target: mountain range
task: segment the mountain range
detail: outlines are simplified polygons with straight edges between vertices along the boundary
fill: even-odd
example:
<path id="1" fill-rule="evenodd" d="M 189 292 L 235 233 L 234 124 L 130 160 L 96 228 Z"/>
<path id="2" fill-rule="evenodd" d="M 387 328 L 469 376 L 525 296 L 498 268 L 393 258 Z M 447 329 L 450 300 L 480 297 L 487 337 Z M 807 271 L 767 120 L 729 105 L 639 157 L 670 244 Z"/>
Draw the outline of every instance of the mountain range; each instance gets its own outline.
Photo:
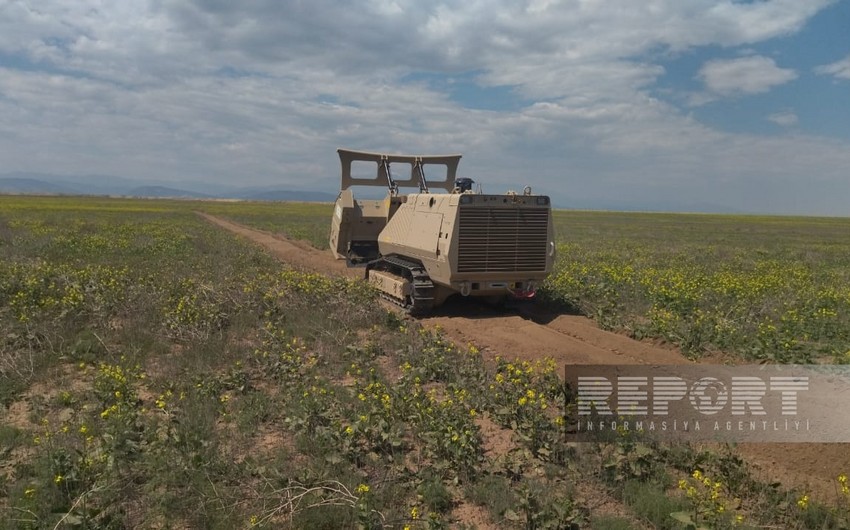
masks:
<path id="1" fill-rule="evenodd" d="M 192 181 L 171 182 L 145 181 L 112 176 L 96 175 L 75 176 L 71 177 L 46 174 L 17 172 L 0 174 L 0 193 L 11 194 L 60 195 L 95 195 L 158 198 L 226 199 L 315 202 L 332 202 L 337 198 L 335 193 L 307 190 L 292 190 L 266 186 L 228 186 Z"/>
<path id="2" fill-rule="evenodd" d="M 263 201 L 330 202 L 336 201 L 337 194 L 323 191 L 282 189 L 274 186 L 231 186 L 195 181 L 165 181 L 130 179 L 122 177 L 99 175 L 61 176 L 48 174 L 15 172 L 0 174 L 0 194 L 59 195 L 92 195 L 157 198 L 204 199 L 233 199 Z M 634 201 L 597 198 L 560 197 L 552 194 L 553 207 L 563 209 L 624 211 L 691 212 L 710 213 L 741 213 L 733 209 L 722 205 L 701 202 Z M 358 199 L 382 199 L 386 191 L 375 188 L 367 188 L 356 191 Z"/>

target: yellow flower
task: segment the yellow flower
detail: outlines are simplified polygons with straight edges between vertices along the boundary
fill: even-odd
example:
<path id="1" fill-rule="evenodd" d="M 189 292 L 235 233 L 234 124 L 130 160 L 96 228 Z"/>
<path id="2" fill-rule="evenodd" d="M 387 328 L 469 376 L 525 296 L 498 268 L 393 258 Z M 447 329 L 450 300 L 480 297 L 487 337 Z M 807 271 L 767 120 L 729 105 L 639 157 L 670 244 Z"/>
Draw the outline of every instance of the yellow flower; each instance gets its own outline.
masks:
<path id="1" fill-rule="evenodd" d="M 847 475 L 842 473 L 837 478 L 838 482 L 842 484 L 846 484 L 848 479 Z"/>
<path id="2" fill-rule="evenodd" d="M 250 518 L 250 522 L 249 520 L 251 526 L 255 526 L 258 524 L 259 520 L 257 516 L 256 515 L 252 515 Z"/>
<path id="3" fill-rule="evenodd" d="M 802 510 L 806 510 L 808 508 L 809 500 L 809 496 L 804 494 L 803 496 L 799 498 L 797 502 L 797 506 Z"/>
<path id="4" fill-rule="evenodd" d="M 703 476 L 700 470 L 695 470 L 692 475 L 693 478 L 697 480 L 701 480 Z"/>
<path id="5" fill-rule="evenodd" d="M 348 435 L 352 435 L 354 431 L 353 432 L 353 428 L 351 426 L 347 426 L 349 427 L 346 427 L 345 432 Z"/>
<path id="6" fill-rule="evenodd" d="M 359 484 L 356 489 L 357 494 L 362 494 L 367 493 L 370 491 L 370 487 L 366 484 Z"/>
<path id="7" fill-rule="evenodd" d="M 477 414 L 476 410 L 474 409 L 470 409 L 469 413 L 470 417 L 475 417 Z"/>
<path id="8" fill-rule="evenodd" d="M 82 434 L 86 434 L 88 430 L 86 425 L 84 424 L 79 428 L 79 432 Z"/>
<path id="9" fill-rule="evenodd" d="M 415 520 L 419 519 L 420 514 L 418 509 L 415 505 L 410 511 L 411 517 L 414 521 Z"/>
<path id="10" fill-rule="evenodd" d="M 36 493 L 36 489 L 34 488 L 27 488 L 24 493 L 25 496 L 29 498 L 30 498 Z"/>
<path id="11" fill-rule="evenodd" d="M 518 404 L 521 406 L 525 406 L 527 403 L 527 398 L 524 396 L 518 400 Z"/>
<path id="12" fill-rule="evenodd" d="M 59 484 L 63 481 L 64 477 L 61 475 L 57 474 L 54 478 L 54 483 L 58 485 Z"/>

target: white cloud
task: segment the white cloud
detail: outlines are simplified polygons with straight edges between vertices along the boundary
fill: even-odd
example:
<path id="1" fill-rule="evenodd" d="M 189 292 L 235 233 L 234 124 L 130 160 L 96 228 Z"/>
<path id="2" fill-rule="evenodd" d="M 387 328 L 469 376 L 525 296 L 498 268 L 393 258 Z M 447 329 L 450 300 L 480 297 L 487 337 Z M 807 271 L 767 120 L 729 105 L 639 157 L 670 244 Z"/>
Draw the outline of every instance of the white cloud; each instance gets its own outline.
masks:
<path id="1" fill-rule="evenodd" d="M 837 78 L 850 80 L 850 54 L 845 58 L 830 64 L 816 67 L 815 72 L 821 75 L 831 75 Z"/>
<path id="2" fill-rule="evenodd" d="M 705 63 L 698 73 L 698 78 L 704 82 L 707 89 L 712 93 L 724 96 L 739 95 L 749 95 L 767 92 L 772 88 L 786 83 L 797 78 L 798 74 L 792 70 L 778 67 L 773 59 L 756 55 L 726 60 L 712 60 Z"/>
<path id="3" fill-rule="evenodd" d="M 784 110 L 779 112 L 768 115 L 767 118 L 770 121 L 778 125 L 785 127 L 796 125 L 798 122 L 798 116 L 794 111 L 790 110 Z"/>
<path id="4" fill-rule="evenodd" d="M 708 45 L 719 47 L 747 46 L 794 33 L 832 0 L 772 0 L 744 4 L 729 0 L 567 1 L 446 0 L 437 3 L 406 0 L 259 2 L 53 0 L 40 3 L 37 11 L 21 0 L 0 3 L 0 54 L 26 64 L 0 68 L 0 154 L 5 169 L 65 173 L 101 173 L 140 177 L 184 178 L 333 189 L 339 184 L 335 147 L 414 152 L 465 152 L 461 171 L 484 180 L 492 191 L 527 183 L 563 199 L 621 193 L 639 198 L 696 197 L 730 203 L 746 189 L 762 187 L 766 179 L 793 182 L 794 175 L 818 175 L 848 188 L 838 168 L 850 166 L 850 150 L 845 142 L 808 138 L 768 138 L 720 133 L 648 93 L 665 71 L 651 57 Z M 761 56 L 706 64 L 703 78 L 713 97 L 757 93 L 793 79 L 796 74 Z M 464 74 L 484 86 L 509 86 L 527 106 L 513 111 L 470 110 L 424 82 L 410 82 L 408 75 L 423 72 L 449 76 Z M 715 184 L 734 182 L 736 193 Z M 744 208 L 760 206 L 742 200 Z"/>

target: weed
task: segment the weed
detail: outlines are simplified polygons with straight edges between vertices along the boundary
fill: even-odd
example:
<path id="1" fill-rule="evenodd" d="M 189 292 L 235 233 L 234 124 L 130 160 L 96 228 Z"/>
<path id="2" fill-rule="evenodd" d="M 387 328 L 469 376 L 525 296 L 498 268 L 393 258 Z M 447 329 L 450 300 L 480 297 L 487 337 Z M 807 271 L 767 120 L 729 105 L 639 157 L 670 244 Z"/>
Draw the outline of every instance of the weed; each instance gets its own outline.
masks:
<path id="1" fill-rule="evenodd" d="M 466 486 L 466 496 L 474 503 L 487 507 L 493 517 L 496 521 L 502 520 L 506 513 L 514 509 L 517 505 L 517 501 L 511 481 L 504 476 L 487 474 L 480 477 L 473 483 Z"/>
<path id="2" fill-rule="evenodd" d="M 672 518 L 671 514 L 685 510 L 688 505 L 682 500 L 669 496 L 660 487 L 636 480 L 630 480 L 624 484 L 622 492 L 623 500 L 635 513 L 639 517 L 660 530 L 672 530 L 680 528 L 680 523 Z"/>

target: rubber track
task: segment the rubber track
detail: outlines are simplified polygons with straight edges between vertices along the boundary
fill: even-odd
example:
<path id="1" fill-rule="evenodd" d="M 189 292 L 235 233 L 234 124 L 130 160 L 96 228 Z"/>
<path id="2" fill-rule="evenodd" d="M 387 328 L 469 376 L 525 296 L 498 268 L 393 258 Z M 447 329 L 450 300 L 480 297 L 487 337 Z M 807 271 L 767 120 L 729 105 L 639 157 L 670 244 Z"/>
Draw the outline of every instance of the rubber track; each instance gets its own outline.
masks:
<path id="1" fill-rule="evenodd" d="M 367 279 L 369 271 L 376 268 L 395 275 L 413 283 L 413 294 L 410 301 L 398 298 L 382 291 L 380 293 L 383 298 L 403 308 L 410 314 L 416 316 L 427 314 L 433 307 L 434 294 L 435 288 L 423 266 L 419 263 L 395 255 L 391 255 L 374 260 L 367 265 L 366 272 Z"/>

